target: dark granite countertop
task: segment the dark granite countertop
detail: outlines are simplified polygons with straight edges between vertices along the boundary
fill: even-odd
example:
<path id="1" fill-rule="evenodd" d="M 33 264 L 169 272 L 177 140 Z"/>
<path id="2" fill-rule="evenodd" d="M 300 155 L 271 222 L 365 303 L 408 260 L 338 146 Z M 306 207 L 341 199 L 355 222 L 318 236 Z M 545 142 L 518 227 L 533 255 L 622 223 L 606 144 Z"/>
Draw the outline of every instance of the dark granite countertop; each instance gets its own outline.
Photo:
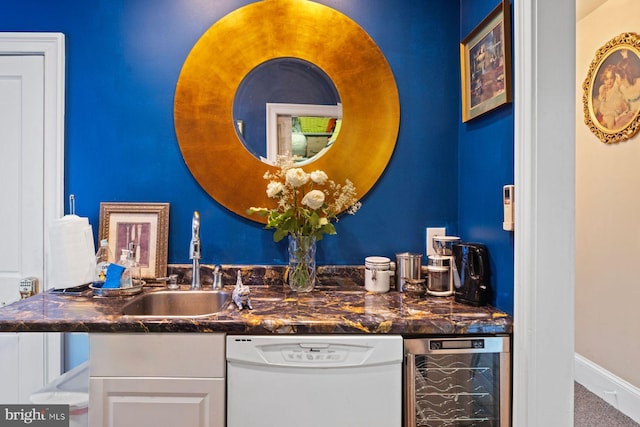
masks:
<path id="1" fill-rule="evenodd" d="M 299 334 L 336 333 L 421 335 L 426 334 L 501 334 L 512 332 L 512 317 L 492 307 L 475 307 L 458 303 L 451 297 L 434 297 L 393 291 L 383 294 L 367 293 L 361 283 L 361 271 L 356 269 L 347 275 L 336 277 L 332 268 L 319 269 L 319 284 L 312 292 L 299 294 L 290 291 L 272 271 L 241 268 L 244 283 L 250 285 L 253 310 L 240 310 L 232 303 L 216 315 L 183 319 L 139 318 L 121 315 L 122 306 L 136 296 L 122 297 L 96 297 L 89 290 L 79 295 L 63 295 L 45 292 L 0 308 L 0 332 L 7 332 L 226 332 L 240 334 Z M 225 269 L 224 289 L 231 292 L 237 267 Z M 205 273 L 203 289 L 211 289 Z M 183 275 L 180 283 L 190 283 L 190 278 Z M 144 292 L 155 292 L 158 288 L 145 288 Z M 188 293 L 188 286 L 182 285 L 180 290 Z"/>

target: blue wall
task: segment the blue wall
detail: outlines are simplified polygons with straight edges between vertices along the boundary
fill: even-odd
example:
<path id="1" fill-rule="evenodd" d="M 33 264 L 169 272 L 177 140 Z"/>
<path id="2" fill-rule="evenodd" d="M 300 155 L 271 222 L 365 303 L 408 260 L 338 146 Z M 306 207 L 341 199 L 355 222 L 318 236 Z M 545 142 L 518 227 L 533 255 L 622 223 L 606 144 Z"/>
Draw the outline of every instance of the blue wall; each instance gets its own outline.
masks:
<path id="1" fill-rule="evenodd" d="M 514 179 L 513 108 L 512 104 L 506 104 L 479 117 L 459 125 L 458 173 L 458 220 L 460 237 L 466 241 L 482 242 L 487 245 L 490 257 L 491 283 L 494 290 L 494 304 L 509 313 L 513 313 L 513 265 L 514 261 L 513 244 L 513 233 L 502 230 L 503 213 L 502 200 L 502 185 L 512 184 Z M 460 37 L 461 41 L 496 5 L 497 1 L 460 0 Z"/>
<path id="2" fill-rule="evenodd" d="M 284 244 L 273 244 L 271 232 L 226 210 L 201 189 L 186 167 L 177 144 L 173 123 L 173 97 L 180 69 L 192 46 L 210 25 L 231 11 L 252 1 L 246 0 L 60 0 L 5 0 L 0 18 L 0 31 L 54 31 L 66 34 L 67 54 L 66 157 L 65 192 L 75 194 L 78 215 L 87 216 L 97 232 L 100 202 L 170 202 L 169 263 L 187 263 L 192 212 L 199 209 L 202 219 L 203 263 L 285 263 L 286 251 Z M 343 216 L 337 225 L 338 235 L 325 238 L 318 247 L 318 264 L 362 264 L 365 255 L 393 255 L 403 251 L 424 252 L 426 226 L 446 226 L 449 234 L 460 234 L 463 239 L 487 242 L 499 290 L 497 306 L 511 312 L 513 266 L 511 237 L 501 230 L 500 186 L 513 180 L 512 117 L 510 106 L 460 126 L 459 40 L 493 7 L 497 0 L 321 0 L 358 22 L 380 46 L 396 77 L 401 103 L 401 123 L 396 149 L 384 175 L 363 200 L 363 208 L 354 216 Z M 225 167 L 223 161 L 211 167 Z"/>

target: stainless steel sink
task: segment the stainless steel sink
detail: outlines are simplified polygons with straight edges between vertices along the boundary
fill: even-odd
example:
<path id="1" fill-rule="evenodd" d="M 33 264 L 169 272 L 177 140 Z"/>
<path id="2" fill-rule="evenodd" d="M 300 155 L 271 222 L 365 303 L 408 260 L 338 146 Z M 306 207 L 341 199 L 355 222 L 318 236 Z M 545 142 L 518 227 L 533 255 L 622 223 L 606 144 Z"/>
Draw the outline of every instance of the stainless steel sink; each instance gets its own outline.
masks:
<path id="1" fill-rule="evenodd" d="M 129 302 L 123 307 L 122 312 L 125 315 L 140 317 L 184 318 L 203 317 L 217 313 L 225 309 L 231 299 L 231 293 L 219 290 L 206 290 L 198 291 L 186 290 L 172 291 L 168 290 L 166 291 L 158 291 L 140 295 Z"/>

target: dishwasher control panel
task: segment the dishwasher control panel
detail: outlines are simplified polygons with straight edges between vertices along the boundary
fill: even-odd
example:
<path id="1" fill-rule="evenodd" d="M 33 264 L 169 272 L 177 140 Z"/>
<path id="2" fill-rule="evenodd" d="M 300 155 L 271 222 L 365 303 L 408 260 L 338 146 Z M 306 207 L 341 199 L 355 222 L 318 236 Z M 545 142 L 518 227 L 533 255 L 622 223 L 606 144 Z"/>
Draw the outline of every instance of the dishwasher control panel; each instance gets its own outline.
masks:
<path id="1" fill-rule="evenodd" d="M 319 349 L 313 348 L 306 349 L 286 348 L 282 350 L 282 355 L 285 360 L 295 362 L 297 361 L 302 362 L 339 362 L 346 359 L 346 354 L 344 350 L 329 349 L 323 348 Z"/>
<path id="2" fill-rule="evenodd" d="M 297 364 L 307 366 L 311 365 L 315 366 L 320 365 L 341 365 L 346 364 L 350 365 L 363 363 L 368 357 L 370 349 L 357 346 L 352 346 L 341 344 L 313 343 L 296 343 L 294 344 L 271 344 L 258 346 L 257 349 L 267 363 L 276 365 L 285 364 L 290 366 Z"/>
<path id="3" fill-rule="evenodd" d="M 292 336 L 288 337 L 266 336 L 227 336 L 227 362 L 260 365 L 302 367 L 308 368 L 319 367 L 328 368 L 388 364 L 402 362 L 402 344 L 401 337 L 371 337 L 329 336 Z"/>

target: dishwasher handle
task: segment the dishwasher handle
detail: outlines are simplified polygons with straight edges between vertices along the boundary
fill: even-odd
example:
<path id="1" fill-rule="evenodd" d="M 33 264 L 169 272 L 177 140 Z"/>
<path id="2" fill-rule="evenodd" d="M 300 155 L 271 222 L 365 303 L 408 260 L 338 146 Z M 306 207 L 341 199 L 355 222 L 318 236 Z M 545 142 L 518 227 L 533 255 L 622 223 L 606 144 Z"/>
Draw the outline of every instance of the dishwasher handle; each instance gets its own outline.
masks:
<path id="1" fill-rule="evenodd" d="M 299 347 L 306 349 L 327 349 L 331 347 L 331 344 L 327 343 L 299 343 Z"/>

